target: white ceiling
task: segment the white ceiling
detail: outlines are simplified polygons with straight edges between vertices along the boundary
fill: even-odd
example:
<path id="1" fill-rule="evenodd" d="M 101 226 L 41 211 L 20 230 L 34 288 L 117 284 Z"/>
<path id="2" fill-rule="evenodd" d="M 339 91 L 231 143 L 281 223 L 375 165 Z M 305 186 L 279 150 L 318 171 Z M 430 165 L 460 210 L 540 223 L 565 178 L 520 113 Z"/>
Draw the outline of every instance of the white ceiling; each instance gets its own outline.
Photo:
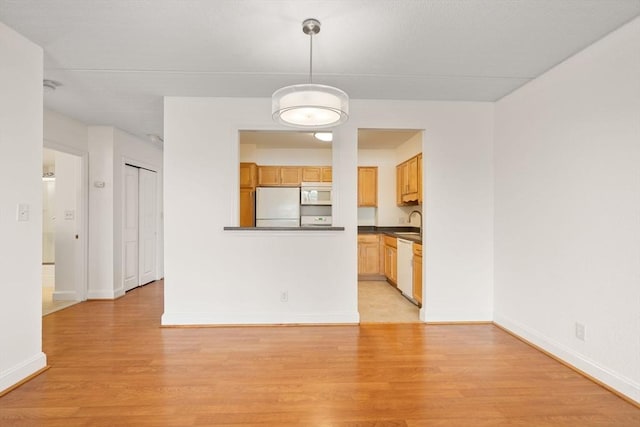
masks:
<path id="1" fill-rule="evenodd" d="M 93 125 L 113 125 L 143 137 L 147 134 L 162 134 L 162 95 L 193 96 L 268 97 L 279 87 L 306 81 L 308 70 L 308 37 L 301 32 L 301 21 L 310 17 L 320 19 L 323 28 L 314 41 L 314 81 L 340 87 L 353 98 L 370 99 L 449 100 L 489 101 L 497 100 L 640 14 L 640 0 L 345 0 L 339 1 L 271 0 L 0 0 L 0 20 L 45 49 L 45 78 L 63 82 L 56 92 L 45 94 L 45 106 Z"/>

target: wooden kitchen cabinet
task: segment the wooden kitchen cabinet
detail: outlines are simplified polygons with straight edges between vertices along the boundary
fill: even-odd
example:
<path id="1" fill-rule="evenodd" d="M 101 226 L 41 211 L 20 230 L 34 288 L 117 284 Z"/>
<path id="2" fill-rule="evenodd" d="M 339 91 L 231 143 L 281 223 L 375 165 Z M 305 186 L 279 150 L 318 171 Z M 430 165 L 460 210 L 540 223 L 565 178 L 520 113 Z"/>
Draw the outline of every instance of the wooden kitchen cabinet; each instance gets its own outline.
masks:
<path id="1" fill-rule="evenodd" d="M 377 185 L 378 167 L 358 167 L 358 207 L 377 207 Z"/>
<path id="2" fill-rule="evenodd" d="M 302 182 L 320 182 L 322 174 L 321 169 L 323 168 L 319 167 L 303 167 L 302 170 Z"/>
<path id="3" fill-rule="evenodd" d="M 240 188 L 240 227 L 255 227 L 255 189 L 249 188 Z"/>
<path id="4" fill-rule="evenodd" d="M 280 166 L 280 185 L 285 186 L 299 186 L 301 182 L 302 178 L 302 170 L 300 167 L 286 166 Z"/>
<path id="5" fill-rule="evenodd" d="M 280 185 L 280 166 L 258 166 L 258 186 L 276 186 Z"/>
<path id="6" fill-rule="evenodd" d="M 418 164 L 421 160 L 421 154 L 420 154 L 413 157 L 397 166 L 397 175 L 396 173 L 397 183 L 396 187 L 397 195 L 396 201 L 398 205 L 407 205 L 418 204 L 421 199 L 421 196 L 419 190 L 421 186 L 419 183 L 419 175 L 421 172 L 421 165 Z"/>
<path id="7" fill-rule="evenodd" d="M 358 275 L 360 280 L 372 279 L 376 279 L 381 276 L 380 267 L 380 239 L 378 234 L 358 234 Z"/>
<path id="8" fill-rule="evenodd" d="M 240 212 L 239 225 L 242 227 L 255 227 L 255 191 L 258 181 L 258 166 L 254 163 L 240 163 L 239 183 L 240 189 Z"/>
<path id="9" fill-rule="evenodd" d="M 421 307 L 422 305 L 422 245 L 417 243 L 413 243 L 413 287 L 412 291 L 413 295 L 413 299 L 418 302 Z"/>
<path id="10" fill-rule="evenodd" d="M 254 163 L 240 163 L 240 188 L 255 188 L 257 185 L 257 165 Z"/>
<path id="11" fill-rule="evenodd" d="M 321 170 L 321 182 L 332 182 L 332 168 L 333 167 L 330 166 L 326 167 L 322 167 Z"/>
<path id="12" fill-rule="evenodd" d="M 397 239 L 392 237 L 384 235 L 384 272 L 385 276 L 389 282 L 395 286 L 397 286 Z"/>
<path id="13" fill-rule="evenodd" d="M 302 178 L 302 168 L 297 166 L 258 166 L 258 186 L 299 186 Z"/>
<path id="14" fill-rule="evenodd" d="M 418 200 L 418 204 L 422 206 L 423 198 L 422 177 L 422 167 L 423 157 L 421 152 L 418 156 L 417 167 L 417 176 Z"/>
<path id="15" fill-rule="evenodd" d="M 396 166 L 396 202 L 399 207 L 403 204 L 402 199 L 403 189 L 402 191 L 403 185 L 403 180 L 404 182 L 403 175 L 404 170 L 402 164 Z"/>
<path id="16" fill-rule="evenodd" d="M 302 168 L 302 182 L 332 182 L 332 167 L 328 166 L 309 166 Z"/>

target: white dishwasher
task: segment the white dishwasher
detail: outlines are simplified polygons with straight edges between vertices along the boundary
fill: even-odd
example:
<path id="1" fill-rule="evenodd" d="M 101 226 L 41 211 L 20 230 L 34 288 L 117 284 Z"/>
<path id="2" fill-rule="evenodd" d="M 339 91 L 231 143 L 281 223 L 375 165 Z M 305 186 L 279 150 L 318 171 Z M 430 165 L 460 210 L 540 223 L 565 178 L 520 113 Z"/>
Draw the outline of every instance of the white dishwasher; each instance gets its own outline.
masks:
<path id="1" fill-rule="evenodd" d="M 413 252 L 412 247 L 413 243 L 411 241 L 398 238 L 397 241 L 397 282 L 399 290 L 409 299 L 413 302 Z"/>

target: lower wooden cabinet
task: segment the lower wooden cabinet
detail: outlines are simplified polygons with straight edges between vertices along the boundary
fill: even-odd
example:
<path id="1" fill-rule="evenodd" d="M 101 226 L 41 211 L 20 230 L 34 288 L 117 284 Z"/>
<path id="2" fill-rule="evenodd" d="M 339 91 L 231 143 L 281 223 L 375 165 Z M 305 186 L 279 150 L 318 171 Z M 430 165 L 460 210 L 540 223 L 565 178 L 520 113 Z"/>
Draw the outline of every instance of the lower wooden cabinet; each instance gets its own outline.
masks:
<path id="1" fill-rule="evenodd" d="M 371 279 L 381 275 L 380 268 L 380 250 L 379 235 L 375 234 L 358 234 L 358 274 L 360 279 Z"/>
<path id="2" fill-rule="evenodd" d="M 255 227 L 255 190 L 250 188 L 240 188 L 240 227 Z"/>
<path id="3" fill-rule="evenodd" d="M 413 247 L 413 290 L 412 288 L 413 295 L 413 299 L 417 301 L 422 306 L 422 245 L 414 242 Z"/>
<path id="4" fill-rule="evenodd" d="M 384 274 L 388 281 L 392 284 L 397 286 L 397 242 L 396 238 L 384 235 Z"/>

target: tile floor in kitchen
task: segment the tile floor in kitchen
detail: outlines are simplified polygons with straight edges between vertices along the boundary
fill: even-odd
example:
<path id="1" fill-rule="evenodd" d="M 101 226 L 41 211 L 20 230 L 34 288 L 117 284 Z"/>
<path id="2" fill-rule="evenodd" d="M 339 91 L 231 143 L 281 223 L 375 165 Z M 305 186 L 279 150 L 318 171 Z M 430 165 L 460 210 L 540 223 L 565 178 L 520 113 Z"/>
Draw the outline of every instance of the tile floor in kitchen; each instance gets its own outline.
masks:
<path id="1" fill-rule="evenodd" d="M 385 281 L 358 281 L 358 307 L 361 323 L 415 323 L 420 322 L 419 315 L 419 308 L 404 298 L 400 292 Z"/>

